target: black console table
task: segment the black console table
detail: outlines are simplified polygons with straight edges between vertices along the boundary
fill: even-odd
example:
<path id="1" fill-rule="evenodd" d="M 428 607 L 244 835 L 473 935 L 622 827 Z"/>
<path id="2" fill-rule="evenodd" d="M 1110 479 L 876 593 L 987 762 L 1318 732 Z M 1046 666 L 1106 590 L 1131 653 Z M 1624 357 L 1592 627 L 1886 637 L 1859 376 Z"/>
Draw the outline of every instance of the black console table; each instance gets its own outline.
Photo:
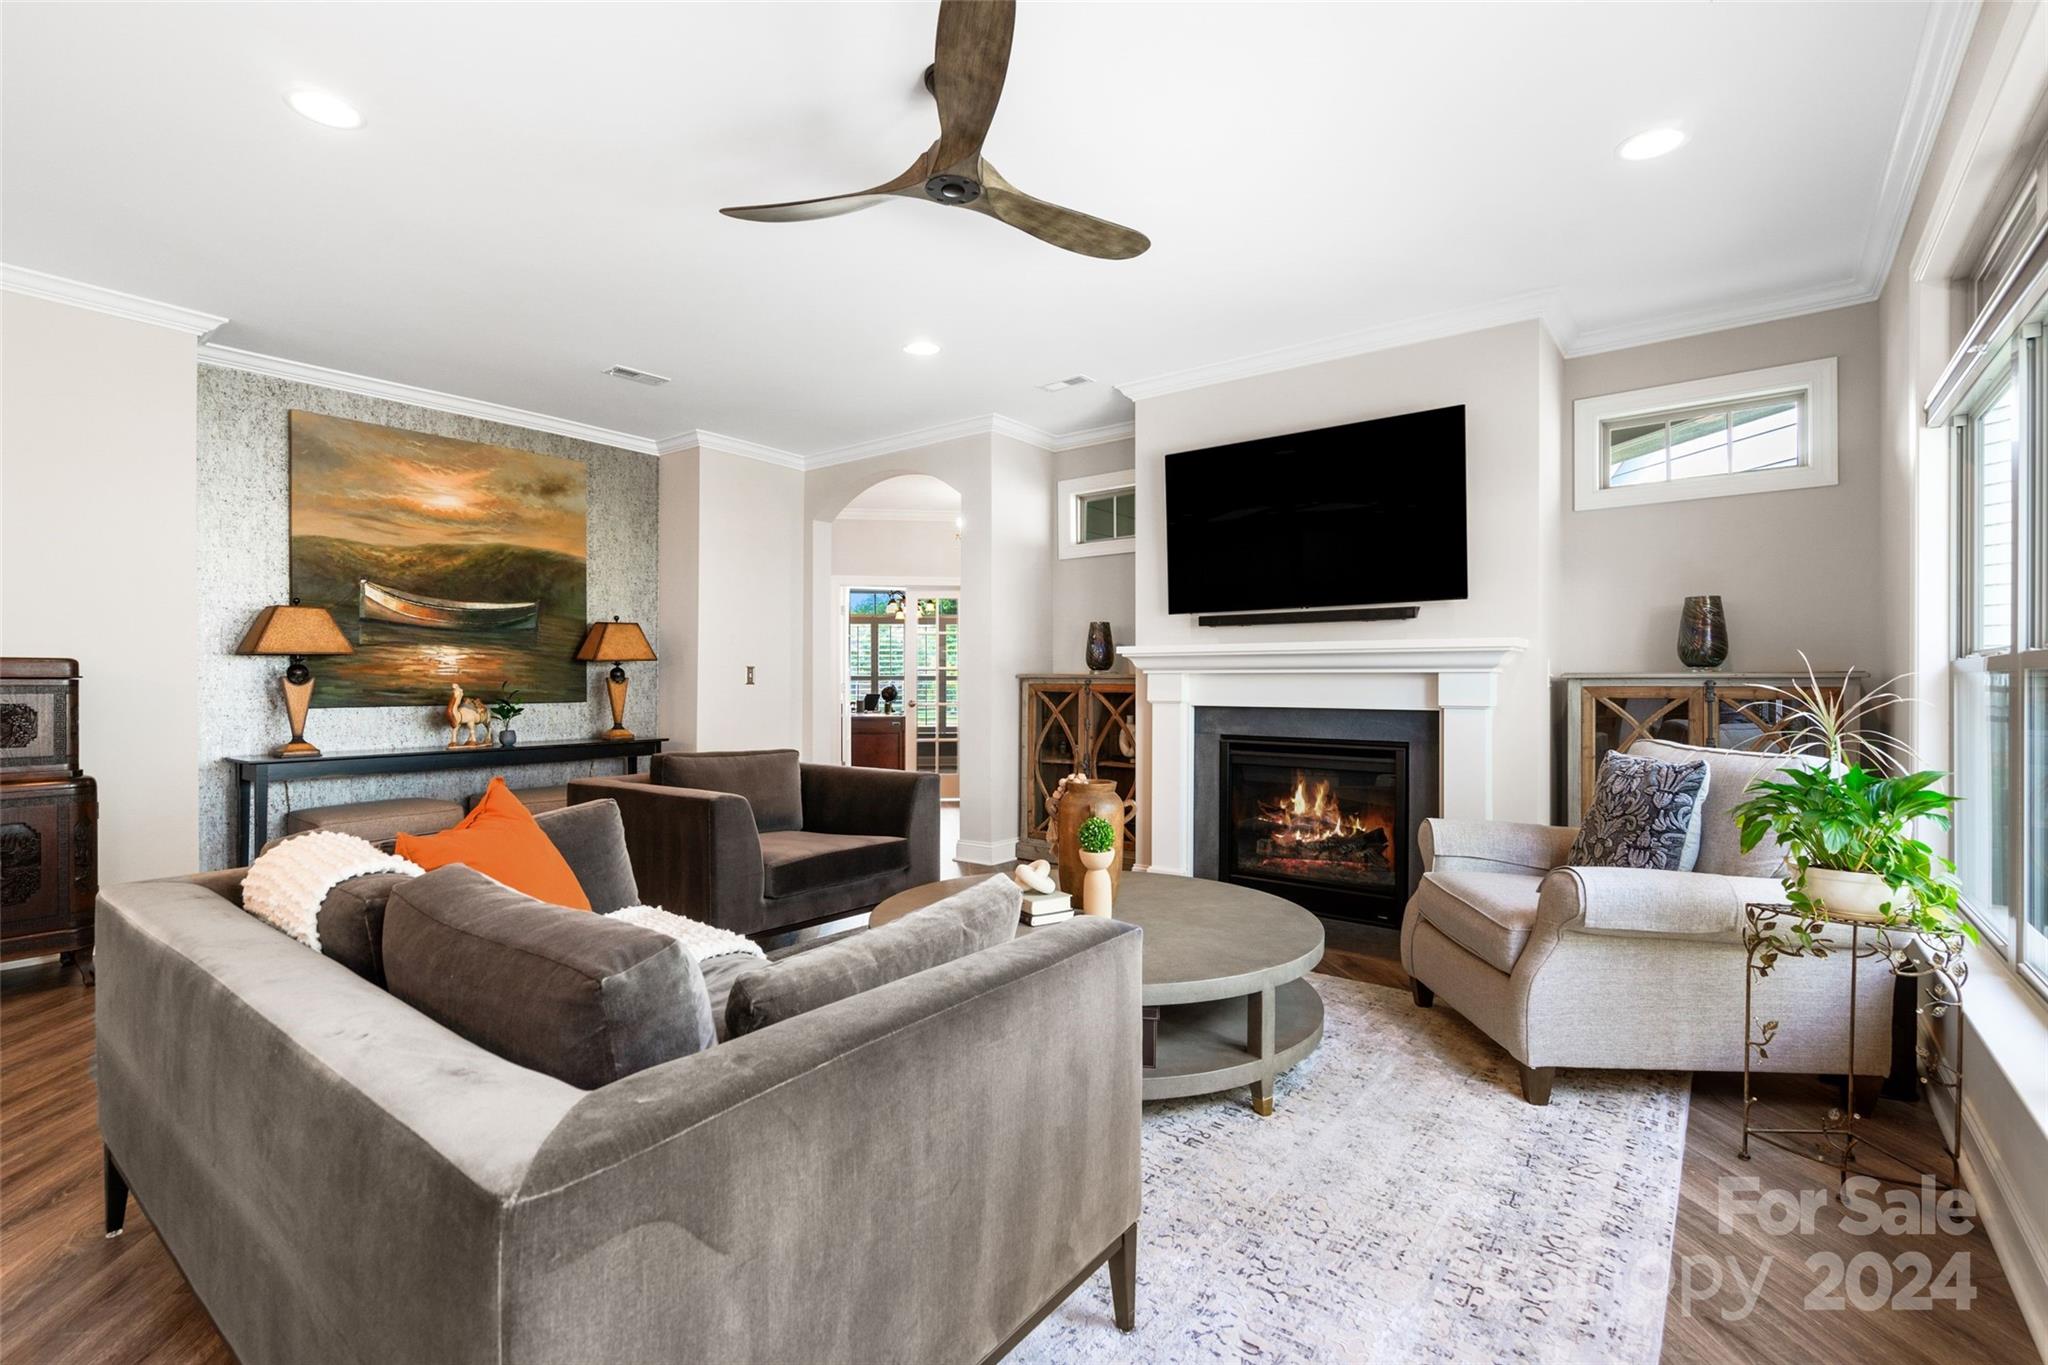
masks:
<path id="1" fill-rule="evenodd" d="M 624 741 L 587 740 L 521 743 L 512 747 L 466 748 L 427 747 L 411 749 L 343 752 L 283 757 L 268 754 L 227 758 L 237 775 L 237 863 L 244 866 L 268 839 L 268 804 L 270 783 L 335 777 L 383 775 L 397 773 L 462 770 L 623 758 L 627 773 L 638 773 L 640 759 L 659 752 L 666 741 L 658 736 Z"/>

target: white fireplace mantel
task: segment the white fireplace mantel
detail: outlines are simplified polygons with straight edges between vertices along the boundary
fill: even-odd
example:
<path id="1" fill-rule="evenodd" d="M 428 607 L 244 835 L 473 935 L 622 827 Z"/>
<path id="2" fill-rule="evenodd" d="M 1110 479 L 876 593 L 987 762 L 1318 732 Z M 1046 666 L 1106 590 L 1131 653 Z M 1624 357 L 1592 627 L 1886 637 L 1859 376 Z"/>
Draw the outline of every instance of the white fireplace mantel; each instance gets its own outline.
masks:
<path id="1" fill-rule="evenodd" d="M 1199 706 L 1430 710 L 1441 712 L 1439 789 L 1443 815 L 1455 818 L 1490 819 L 1493 803 L 1493 717 L 1501 668 L 1528 645 L 1520 638 L 1207 643 L 1121 649 L 1141 675 L 1140 744 L 1150 761 L 1143 782 L 1146 819 L 1141 824 L 1140 862 L 1157 871 L 1192 874 L 1194 839 L 1194 712 Z"/>

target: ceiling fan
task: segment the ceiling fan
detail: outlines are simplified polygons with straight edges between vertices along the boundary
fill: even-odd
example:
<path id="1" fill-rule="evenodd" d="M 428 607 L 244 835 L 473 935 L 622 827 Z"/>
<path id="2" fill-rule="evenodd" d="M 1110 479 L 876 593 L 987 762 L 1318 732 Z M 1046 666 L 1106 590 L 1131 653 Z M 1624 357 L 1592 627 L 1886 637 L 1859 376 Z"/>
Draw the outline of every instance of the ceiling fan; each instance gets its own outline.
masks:
<path id="1" fill-rule="evenodd" d="M 734 218 L 767 222 L 806 221 L 860 210 L 898 196 L 982 213 L 1063 249 L 1104 259 L 1129 259 L 1150 248 L 1149 238 L 1134 230 L 1032 197 L 1008 183 L 980 153 L 1004 86 L 1015 20 L 1015 0 L 941 0 L 934 63 L 925 70 L 924 83 L 937 102 L 941 128 L 939 137 L 903 174 L 870 189 L 809 200 L 723 208 L 721 212 Z"/>

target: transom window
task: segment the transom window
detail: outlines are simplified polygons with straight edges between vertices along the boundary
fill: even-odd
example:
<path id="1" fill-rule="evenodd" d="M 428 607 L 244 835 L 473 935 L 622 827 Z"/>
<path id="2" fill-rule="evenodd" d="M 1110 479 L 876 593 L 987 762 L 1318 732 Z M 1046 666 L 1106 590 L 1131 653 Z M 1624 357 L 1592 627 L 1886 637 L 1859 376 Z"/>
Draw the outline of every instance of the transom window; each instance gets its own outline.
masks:
<path id="1" fill-rule="evenodd" d="M 1060 480 L 1055 501 L 1055 541 L 1059 559 L 1135 553 L 1137 534 L 1136 470 L 1127 469 Z"/>
<path id="2" fill-rule="evenodd" d="M 1123 488 L 1076 496 L 1075 539 L 1078 544 L 1094 544 L 1109 541 L 1130 539 L 1135 536 L 1135 488 Z"/>
<path id="3" fill-rule="evenodd" d="M 1836 360 L 1826 359 L 1577 400 L 1574 407 L 1575 509 L 1585 511 L 1686 499 L 1762 493 L 1837 484 Z"/>
<path id="4" fill-rule="evenodd" d="M 1736 404 L 1723 404 L 1602 422 L 1604 453 L 1603 487 L 1614 488 L 1794 467 L 1805 463 L 1805 393 L 1794 392 Z"/>

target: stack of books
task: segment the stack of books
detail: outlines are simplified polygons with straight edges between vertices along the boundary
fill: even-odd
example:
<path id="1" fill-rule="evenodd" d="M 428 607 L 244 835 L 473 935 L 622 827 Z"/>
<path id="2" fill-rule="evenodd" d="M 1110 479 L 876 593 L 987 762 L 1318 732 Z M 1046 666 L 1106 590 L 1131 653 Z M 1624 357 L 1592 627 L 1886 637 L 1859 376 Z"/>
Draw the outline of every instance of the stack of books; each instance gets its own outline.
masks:
<path id="1" fill-rule="evenodd" d="M 1023 895 L 1022 924 L 1035 927 L 1058 922 L 1071 918 L 1075 912 L 1069 893 L 1059 891 L 1044 893 L 1026 890 Z"/>

